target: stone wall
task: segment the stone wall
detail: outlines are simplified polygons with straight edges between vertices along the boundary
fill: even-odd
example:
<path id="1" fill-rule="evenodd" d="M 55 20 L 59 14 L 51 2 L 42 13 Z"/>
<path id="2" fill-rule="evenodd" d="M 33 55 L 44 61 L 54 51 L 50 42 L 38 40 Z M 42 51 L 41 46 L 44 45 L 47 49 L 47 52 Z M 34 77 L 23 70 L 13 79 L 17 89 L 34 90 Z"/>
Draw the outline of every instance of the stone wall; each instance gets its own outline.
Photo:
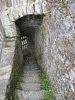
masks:
<path id="1" fill-rule="evenodd" d="M 2 56 L 0 66 L 0 100 L 2 100 L 5 98 L 5 94 L 7 85 L 8 85 L 8 81 L 10 82 L 11 80 L 11 85 L 8 86 L 9 87 L 7 91 L 8 97 L 10 96 L 9 94 L 10 88 L 14 83 L 12 82 L 12 78 L 13 79 L 15 83 L 16 81 L 13 76 L 10 80 L 9 81 L 10 75 L 12 76 L 16 74 L 15 73 L 17 69 L 20 66 L 18 66 L 20 60 L 18 56 L 20 56 L 17 54 L 20 54 L 19 49 L 20 49 L 18 44 L 15 50 L 15 37 L 17 34 L 15 25 L 15 21 L 20 18 L 26 15 L 30 14 L 39 15 L 37 14 L 42 14 L 42 15 L 48 12 L 44 18 L 43 20 L 43 24 L 41 25 L 41 29 L 39 29 L 33 37 L 34 48 L 36 55 L 37 61 L 38 59 L 38 64 L 42 67 L 47 74 L 55 92 L 55 94 L 57 98 L 57 100 L 64 100 L 68 99 L 73 100 L 73 98 L 75 94 L 75 0 L 71 0 L 71 2 L 68 0 L 49 0 L 49 3 L 44 0 L 6 0 L 1 0 L 0 3 L 0 39 L 1 43 L 0 48 L 2 48 L 2 43 L 3 39 L 2 38 L 5 31 L 5 36 L 8 37 L 13 37 L 9 39 L 7 38 L 3 45 Z M 5 42 L 7 41 L 12 41 L 10 42 Z M 13 61 L 13 57 L 14 59 L 14 64 Z M 14 73 L 13 75 L 11 73 L 11 72 Z M 14 88 L 11 89 L 14 91 Z M 12 94 L 11 91 L 10 94 Z M 49 6 L 47 5 L 50 4 Z M 0 53 L 1 55 L 1 50 Z M 15 52 L 15 57 L 14 55 Z M 16 60 L 17 58 L 17 62 Z M 17 63 L 18 60 L 18 64 Z M 56 89 L 57 87 L 57 91 Z"/>
<path id="2" fill-rule="evenodd" d="M 0 65 L 0 100 L 4 100 L 7 86 L 9 81 L 10 75 L 12 70 L 13 64 L 13 60 L 15 47 L 15 43 L 16 39 L 14 38 L 8 38 L 4 41 L 3 45 L 2 54 Z"/>
<path id="3" fill-rule="evenodd" d="M 13 62 L 12 67 L 13 65 L 11 72 L 9 80 L 7 87 L 6 94 L 6 99 L 4 100 L 10 100 L 12 96 L 12 99 L 14 100 L 15 98 L 15 91 L 16 85 L 20 75 L 23 68 L 23 56 L 21 46 L 21 42 L 17 40 L 16 39 L 15 47 L 14 56 L 12 60 Z"/>
<path id="4" fill-rule="evenodd" d="M 0 19 L 0 61 L 1 63 L 1 59 L 2 47 L 5 35 L 4 34 L 4 30 Z"/>
<path id="5" fill-rule="evenodd" d="M 4 100 L 4 98 L 7 97 L 7 100 L 9 99 L 10 100 L 9 96 L 10 98 L 12 96 L 14 92 L 13 92 L 15 88 L 17 80 L 22 69 L 23 58 L 22 55 L 21 45 L 20 42 L 19 43 L 16 39 L 16 37 L 12 37 L 14 38 L 6 38 L 6 39 L 3 44 L 2 56 L 0 66 L 0 100 Z M 6 93 L 6 96 L 5 95 Z"/>
<path id="6" fill-rule="evenodd" d="M 15 23 L 14 22 L 18 19 L 27 15 L 33 15 L 31 14 L 36 15 L 40 14 L 41 15 L 46 13 L 46 11 L 47 13 L 49 9 L 48 8 L 48 4 L 46 0 L 7 0 L 4 2 L 3 1 L 2 6 L 3 4 L 4 3 L 3 10 L 2 8 L 1 11 L 1 16 L 0 14 L 1 21 L 5 31 L 5 33 L 7 37 L 11 37 L 16 36 L 16 30 Z"/>
<path id="7" fill-rule="evenodd" d="M 5 32 L 2 24 L 1 17 L 2 11 L 4 7 L 5 3 L 5 0 L 0 0 L 0 61 L 1 63 L 1 59 L 2 47 L 5 35 Z"/>
<path id="8" fill-rule="evenodd" d="M 20 60 L 22 59 L 18 59 L 20 55 L 20 51 L 21 51 L 20 47 L 18 45 L 15 49 L 15 43 L 17 34 L 15 22 L 16 20 L 23 17 L 27 15 L 31 15 L 33 14 L 35 15 L 40 14 L 40 15 L 45 13 L 48 12 L 48 6 L 47 6 L 48 4 L 46 0 L 0 0 L 0 60 L 1 58 L 0 67 L 0 100 L 4 100 L 5 96 L 5 92 L 6 93 L 8 98 L 10 99 L 10 95 L 12 95 L 10 88 L 11 87 L 16 85 L 16 81 L 13 75 L 15 75 L 16 71 L 21 70 L 19 69 L 22 67 L 17 65 L 21 65 Z M 12 91 L 14 91 L 14 88 L 12 88 Z M 6 39 L 3 38 L 5 37 Z M 12 59 L 14 58 L 15 60 Z M 7 88 L 7 93 L 6 91 Z M 2 53 L 2 57 L 1 55 Z M 21 67 L 19 68 L 17 67 Z M 17 74 L 19 74 L 18 72 Z"/>
<path id="9" fill-rule="evenodd" d="M 74 100 L 75 94 L 75 9 L 74 11 L 75 4 L 74 0 L 71 0 L 69 8 L 67 13 L 67 11 L 64 7 L 60 9 L 58 9 L 59 3 L 56 3 L 52 8 L 50 4 L 50 12 L 47 14 L 46 15 L 43 20 L 43 24 L 41 26 L 41 33 L 39 30 L 38 33 L 35 35 L 34 40 L 34 47 L 35 53 L 38 63 L 44 70 L 47 74 L 54 90 L 57 98 L 57 100 Z M 61 5 L 62 7 L 62 2 Z"/>

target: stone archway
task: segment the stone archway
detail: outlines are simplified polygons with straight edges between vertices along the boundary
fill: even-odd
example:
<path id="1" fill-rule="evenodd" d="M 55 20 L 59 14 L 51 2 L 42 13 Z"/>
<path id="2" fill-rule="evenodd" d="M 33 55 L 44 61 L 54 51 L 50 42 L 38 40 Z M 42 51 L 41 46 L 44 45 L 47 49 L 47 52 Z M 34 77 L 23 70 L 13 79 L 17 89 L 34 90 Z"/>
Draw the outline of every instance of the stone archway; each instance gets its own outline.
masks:
<path id="1" fill-rule="evenodd" d="M 7 0 L 6 5 L 5 3 L 3 10 L 2 8 L 1 19 L 2 23 L 5 31 L 6 37 L 12 37 L 16 36 L 17 32 L 16 34 L 16 30 L 15 23 L 14 22 L 18 19 L 24 16 L 29 15 L 36 15 L 40 14 L 41 15 L 47 13 L 49 10 L 48 4 L 49 5 L 46 0 L 42 1 L 37 0 L 33 1 L 35 0 L 21 0 L 19 1 L 15 0 L 17 1 L 13 0 Z"/>
<path id="2" fill-rule="evenodd" d="M 0 70 L 2 75 L 0 76 L 1 78 L 0 87 L 3 87 L 1 91 L 4 93 L 0 93 L 0 98 L 3 99 L 5 98 L 6 90 L 6 88 L 7 90 L 7 94 L 8 92 L 10 87 L 11 75 L 12 69 L 13 71 L 13 67 L 14 65 L 17 69 L 19 67 L 17 66 L 16 65 L 17 64 L 16 61 L 17 59 L 19 60 L 18 61 L 21 65 L 22 63 L 22 59 L 21 59 L 18 59 L 21 55 L 21 57 L 22 58 L 22 56 L 20 51 L 19 53 L 20 47 L 18 46 L 19 47 L 15 47 L 15 45 L 17 33 L 15 22 L 16 20 L 21 18 L 27 15 L 42 15 L 48 12 L 49 8 L 48 10 L 48 2 L 47 4 L 46 0 L 42 0 L 44 1 L 42 2 L 38 0 L 34 1 L 35 0 L 15 0 L 17 1 L 13 0 L 5 0 L 7 1 L 1 0 L 3 1 L 0 1 L 1 4 L 0 5 L 3 5 L 0 8 L 0 19 L 2 24 L 1 25 L 3 30 L 1 31 L 1 28 L 0 31 L 1 33 L 0 33 L 4 38 L 3 34 L 3 32 L 6 38 L 5 40 L 6 40 L 3 44 L 2 43 L 3 47 L 1 59 Z M 6 73 L 2 74 L 4 70 L 4 72 Z M 8 90 L 7 88 L 7 84 L 8 86 Z M 21 62 L 19 61 L 21 60 Z M 3 86 L 4 84 L 4 88 Z M 14 64 L 15 63 L 15 66 Z"/>

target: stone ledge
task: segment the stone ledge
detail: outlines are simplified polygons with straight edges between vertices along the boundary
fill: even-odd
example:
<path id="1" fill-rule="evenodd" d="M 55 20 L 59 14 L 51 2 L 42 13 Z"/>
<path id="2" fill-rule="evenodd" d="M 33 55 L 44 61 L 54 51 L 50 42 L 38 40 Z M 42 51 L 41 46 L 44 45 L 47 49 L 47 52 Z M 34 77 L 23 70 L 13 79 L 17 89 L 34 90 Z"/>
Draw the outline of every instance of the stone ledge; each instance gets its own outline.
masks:
<path id="1" fill-rule="evenodd" d="M 6 92 L 7 86 L 9 82 L 9 79 L 11 74 L 13 63 L 13 59 L 15 52 L 14 54 L 15 46 L 15 41 L 16 41 L 15 37 L 13 42 L 10 38 L 9 41 L 8 41 L 8 37 L 4 43 L 2 52 L 2 56 L 0 66 L 0 100 L 4 100 Z M 6 42 L 7 40 L 8 42 Z"/>

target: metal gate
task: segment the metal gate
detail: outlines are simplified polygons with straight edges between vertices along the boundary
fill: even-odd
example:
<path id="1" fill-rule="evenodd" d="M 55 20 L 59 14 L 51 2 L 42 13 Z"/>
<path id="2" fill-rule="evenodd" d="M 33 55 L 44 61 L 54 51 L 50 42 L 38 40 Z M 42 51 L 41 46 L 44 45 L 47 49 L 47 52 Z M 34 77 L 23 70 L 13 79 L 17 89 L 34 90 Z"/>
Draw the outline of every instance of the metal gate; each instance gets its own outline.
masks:
<path id="1" fill-rule="evenodd" d="M 28 37 L 25 36 L 21 37 L 21 41 L 22 49 L 23 50 L 27 49 L 27 38 Z"/>

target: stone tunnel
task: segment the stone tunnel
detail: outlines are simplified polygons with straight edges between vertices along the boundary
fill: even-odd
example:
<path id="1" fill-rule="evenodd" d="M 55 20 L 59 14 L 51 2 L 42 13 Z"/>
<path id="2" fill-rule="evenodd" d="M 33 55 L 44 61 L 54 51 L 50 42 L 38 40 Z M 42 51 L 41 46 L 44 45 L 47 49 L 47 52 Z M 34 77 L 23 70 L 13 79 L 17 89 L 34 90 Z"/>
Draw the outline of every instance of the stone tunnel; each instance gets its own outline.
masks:
<path id="1" fill-rule="evenodd" d="M 52 100 L 75 100 L 75 1 L 73 0 L 60 0 L 62 1 L 56 0 L 27 0 L 1 0 L 0 3 L 0 100 L 10 100 L 15 100 L 15 98 L 13 99 L 14 95 L 15 88 L 17 84 L 17 81 L 19 77 L 23 71 L 25 62 L 26 63 L 28 58 L 29 60 L 32 54 L 33 55 L 38 66 L 43 70 L 46 75 L 47 76 L 52 88 L 54 96 L 57 98 Z M 34 67 L 32 67 L 33 71 L 36 72 Z M 35 100 L 33 99 L 27 99 L 30 100 Z M 28 66 L 27 69 L 29 68 Z M 36 87 L 38 86 L 33 86 Z"/>
<path id="2" fill-rule="evenodd" d="M 35 34 L 41 33 L 41 28 L 40 28 L 42 24 L 43 18 L 44 15 L 29 15 L 24 17 L 23 17 L 17 20 L 16 19 L 16 23 L 15 21 L 17 27 L 19 28 L 21 41 L 24 40 L 23 37 L 26 37 L 29 42 L 30 45 L 34 45 L 30 47 L 34 47 L 35 42 L 35 38 L 37 35 Z M 29 47 L 29 49 L 30 49 L 30 48 Z"/>
<path id="3" fill-rule="evenodd" d="M 22 36 L 26 36 L 30 38 L 34 39 L 35 35 L 36 34 L 37 34 L 41 26 L 43 19 L 43 15 L 30 15 L 26 16 L 17 20 L 16 21 L 16 25 L 19 27 L 21 35 L 20 33 L 21 38 Z"/>

